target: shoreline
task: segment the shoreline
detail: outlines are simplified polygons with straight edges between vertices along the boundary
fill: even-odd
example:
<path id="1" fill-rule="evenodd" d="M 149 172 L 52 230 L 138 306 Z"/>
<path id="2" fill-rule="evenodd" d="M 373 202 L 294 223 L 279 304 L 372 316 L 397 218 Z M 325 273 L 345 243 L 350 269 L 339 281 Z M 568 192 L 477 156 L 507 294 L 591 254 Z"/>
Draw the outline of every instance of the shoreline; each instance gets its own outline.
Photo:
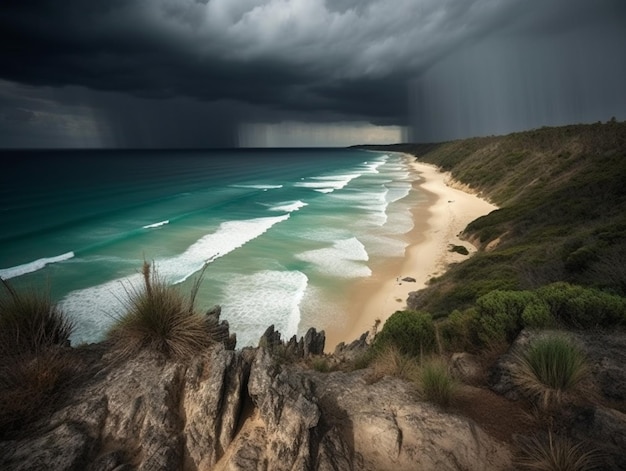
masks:
<path id="1" fill-rule="evenodd" d="M 332 353 L 341 341 L 347 344 L 357 339 L 364 333 L 371 330 L 379 320 L 378 331 L 394 312 L 405 309 L 409 293 L 425 288 L 432 277 L 442 275 L 451 263 L 463 261 L 476 252 L 477 248 L 467 241 L 461 240 L 459 236 L 469 223 L 498 207 L 468 191 L 467 187 L 455 183 L 447 172 L 442 172 L 434 165 L 417 161 L 415 156 L 404 153 L 414 173 L 413 188 L 426 198 L 411 208 L 414 226 L 405 236 L 408 243 L 403 258 L 384 261 L 378 266 L 372 268 L 372 275 L 365 279 L 357 281 L 348 294 L 348 310 L 344 327 L 333 326 L 326 330 L 326 351 Z M 467 256 L 448 251 L 451 244 L 465 246 L 469 252 Z M 406 277 L 414 278 L 414 282 L 402 281 Z"/>

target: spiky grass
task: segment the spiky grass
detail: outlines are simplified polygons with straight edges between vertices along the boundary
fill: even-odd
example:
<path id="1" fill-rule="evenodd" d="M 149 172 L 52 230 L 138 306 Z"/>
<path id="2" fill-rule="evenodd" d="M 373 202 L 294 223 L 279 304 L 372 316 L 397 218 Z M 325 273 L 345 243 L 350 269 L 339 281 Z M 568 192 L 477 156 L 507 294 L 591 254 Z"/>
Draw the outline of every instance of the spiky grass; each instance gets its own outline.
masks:
<path id="1" fill-rule="evenodd" d="M 0 354 L 14 355 L 26 352 L 36 352 L 43 351 L 53 345 L 62 345 L 68 341 L 74 325 L 51 300 L 47 292 L 33 290 L 22 292 L 15 290 L 8 281 L 0 278 L 3 288 L 0 293 Z"/>
<path id="2" fill-rule="evenodd" d="M 529 397 L 544 409 L 559 405 L 563 401 L 564 394 L 574 391 L 581 382 L 587 375 L 589 371 L 584 354 L 570 339 L 562 335 L 557 334 L 535 339 L 517 358 L 518 368 L 514 375 L 515 382 L 525 393 Z"/>
<path id="3" fill-rule="evenodd" d="M 585 450 L 583 442 L 575 444 L 569 439 L 557 437 L 550 431 L 545 438 L 540 438 L 536 436 L 518 441 L 519 451 L 516 461 L 517 466 L 521 469 L 528 470 L 551 471 L 588 471 L 597 469 L 599 455 L 593 450 Z"/>
<path id="4" fill-rule="evenodd" d="M 143 283 L 142 288 L 130 287 L 126 304 L 126 313 L 118 319 L 109 332 L 107 337 L 112 341 L 114 350 L 120 357 L 128 357 L 146 348 L 173 358 L 182 359 L 188 358 L 207 348 L 212 342 L 205 318 L 196 313 L 194 305 L 200 279 L 194 284 L 189 297 L 185 297 L 176 286 L 169 285 L 161 279 L 149 263 L 145 262 L 142 269 Z"/>
<path id="5" fill-rule="evenodd" d="M 452 376 L 449 371 L 447 362 L 443 358 L 437 357 L 432 357 L 425 360 L 421 366 L 418 383 L 419 387 L 424 399 L 439 405 L 446 408 L 451 402 L 458 388 L 458 383 Z"/>
<path id="6" fill-rule="evenodd" d="M 2 359 L 0 363 L 0 436 L 9 437 L 28 427 L 39 418 L 52 411 L 63 397 L 69 384 L 79 376 L 83 368 L 83 364 L 80 358 L 73 354 L 71 349 L 56 347 L 50 347 L 45 352 L 25 353 Z"/>
<path id="7" fill-rule="evenodd" d="M 392 376 L 404 379 L 410 381 L 415 381 L 419 372 L 419 367 L 416 358 L 402 353 L 399 349 L 392 345 L 388 345 L 379 351 L 373 359 L 371 363 L 371 372 L 368 379 L 372 382 L 376 382 L 386 376 Z"/>

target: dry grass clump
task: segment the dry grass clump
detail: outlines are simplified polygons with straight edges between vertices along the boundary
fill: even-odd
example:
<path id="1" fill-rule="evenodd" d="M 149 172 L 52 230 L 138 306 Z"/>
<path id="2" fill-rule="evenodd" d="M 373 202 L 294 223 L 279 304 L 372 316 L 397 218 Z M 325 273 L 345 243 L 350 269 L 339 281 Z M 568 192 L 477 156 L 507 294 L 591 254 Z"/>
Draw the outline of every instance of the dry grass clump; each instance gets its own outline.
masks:
<path id="1" fill-rule="evenodd" d="M 35 422 L 38 418 L 55 409 L 70 383 L 79 375 L 82 368 L 82 362 L 68 349 L 52 347 L 45 352 L 20 354 L 9 358 L 3 358 L 0 364 L 0 436 L 9 437 Z"/>
<path id="2" fill-rule="evenodd" d="M 449 371 L 447 362 L 443 358 L 437 357 L 432 357 L 425 360 L 421 366 L 419 376 L 418 385 L 424 399 L 439 405 L 446 408 L 451 402 L 458 389 L 458 383 L 452 376 Z"/>
<path id="3" fill-rule="evenodd" d="M 515 382 L 527 395 L 542 407 L 546 409 L 554 405 L 559 405 L 562 401 L 565 393 L 573 392 L 587 375 L 589 371 L 584 354 L 571 340 L 564 336 L 555 334 L 533 340 L 517 358 L 519 368 L 514 377 Z"/>
<path id="4" fill-rule="evenodd" d="M 574 443 L 569 439 L 558 437 L 549 432 L 546 437 L 542 438 L 536 436 L 534 437 L 518 440 L 519 451 L 516 461 L 516 465 L 521 469 L 528 470 L 551 471 L 587 471 L 598 469 L 599 462 L 597 453 L 593 450 L 585 450 L 583 443 Z"/>
<path id="5" fill-rule="evenodd" d="M 385 376 L 392 376 L 415 382 L 419 374 L 419 366 L 415 357 L 403 353 L 396 347 L 392 345 L 387 345 L 378 352 L 370 364 L 371 372 L 368 377 L 368 381 L 375 382 L 381 379 Z"/>
<path id="6" fill-rule="evenodd" d="M 140 288 L 133 287 L 128 291 L 127 312 L 118 319 L 108 333 L 108 337 L 113 346 L 113 350 L 118 356 L 126 358 L 144 349 L 149 349 L 173 358 L 182 359 L 189 358 L 208 347 L 212 342 L 205 318 L 195 311 L 194 304 L 201 276 L 194 285 L 189 297 L 184 296 L 176 286 L 169 285 L 161 279 L 149 263 L 145 262 L 142 271 L 144 285 Z"/>
<path id="7" fill-rule="evenodd" d="M 67 343 L 73 328 L 73 324 L 51 300 L 46 292 L 31 290 L 20 294 L 5 280 L 0 278 L 4 289 L 0 291 L 0 354 L 13 355 L 26 352 L 37 352 L 42 351 L 53 345 L 61 345 Z"/>
<path id="8" fill-rule="evenodd" d="M 1 279 L 3 288 L 0 292 L 0 437 L 10 437 L 32 423 L 47 411 L 52 410 L 59 400 L 61 391 L 76 374 L 77 366 L 70 356 L 71 350 L 62 347 L 68 344 L 73 325 L 58 307 L 53 303 L 46 292 L 34 290 L 19 292 L 5 280 Z"/>

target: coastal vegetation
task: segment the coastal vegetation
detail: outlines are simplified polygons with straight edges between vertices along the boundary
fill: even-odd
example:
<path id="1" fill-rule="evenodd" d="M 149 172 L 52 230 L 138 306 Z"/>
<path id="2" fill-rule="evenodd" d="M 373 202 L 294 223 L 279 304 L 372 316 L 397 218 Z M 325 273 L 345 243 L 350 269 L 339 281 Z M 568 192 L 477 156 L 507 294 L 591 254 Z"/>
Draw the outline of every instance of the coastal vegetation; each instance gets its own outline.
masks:
<path id="1" fill-rule="evenodd" d="M 544 409 L 560 405 L 564 394 L 571 393 L 585 378 L 589 371 L 583 352 L 569 339 L 562 334 L 556 335 L 552 334 L 545 337 L 536 339 L 519 354 L 517 360 L 519 364 L 516 374 L 515 381 L 531 400 Z"/>
<path id="2" fill-rule="evenodd" d="M 1 280 L 0 297 L 0 437 L 9 436 L 14 432 L 53 409 L 62 395 L 63 390 L 75 376 L 77 367 L 79 362 L 67 347 L 73 327 L 72 323 L 52 301 L 46 291 L 34 290 L 19 292 L 6 280 Z"/>
<path id="3" fill-rule="evenodd" d="M 497 210 L 470 223 L 461 236 L 479 248 L 477 253 L 460 263 L 451 264 L 445 273 L 430 280 L 426 288 L 410 294 L 406 311 L 391 316 L 374 343 L 392 344 L 409 352 L 404 334 L 413 328 L 408 320 L 415 313 L 431 321 L 434 328 L 413 333 L 413 349 L 436 345 L 440 358 L 461 351 L 475 355 L 484 375 L 472 383 L 485 388 L 510 388 L 497 382 L 509 374 L 511 382 L 534 413 L 535 438 L 523 437 L 517 442 L 518 464 L 522 469 L 596 469 L 598 454 L 589 451 L 587 440 L 572 437 L 569 416 L 582 409 L 606 406 L 608 398 L 594 390 L 591 366 L 587 358 L 588 347 L 582 348 L 574 338 L 592 339 L 598 335 L 626 335 L 626 144 L 626 122 L 611 122 L 548 128 L 501 136 L 484 137 L 429 145 L 402 144 L 365 147 L 414 154 L 418 160 L 438 166 L 455 180 L 498 206 Z M 624 413 L 626 407 L 620 401 L 611 405 Z M 516 352 L 499 361 L 507 350 Z"/>
<path id="4" fill-rule="evenodd" d="M 392 146 L 384 148 L 414 153 L 421 160 L 435 164 L 498 205 L 499 209 L 471 223 L 462 236 L 479 248 L 477 253 L 456 264 L 409 298 L 407 308 L 391 315 L 371 340 L 367 335 L 331 355 L 324 354 L 324 334 L 309 330 L 304 338 L 283 341 L 271 325 L 255 347 L 234 352 L 235 341 L 217 315 L 201 315 L 194 306 L 201 275 L 187 296 L 159 276 L 154 265 L 143 263 L 141 285 L 128 287 L 124 313 L 116 320 L 99 350 L 91 353 L 97 374 L 85 375 L 89 347 L 69 347 L 72 323 L 42 292 L 18 292 L 4 279 L 0 302 L 0 453 L 41 418 L 61 411 L 62 397 L 79 381 L 102 390 L 83 389 L 83 403 L 65 404 L 76 437 L 89 437 L 74 462 L 85 464 L 86 456 L 105 457 L 122 466 L 141 454 L 195 467 L 235 455 L 232 445 L 247 459 L 258 456 L 258 463 L 316 460 L 305 453 L 324 449 L 334 462 L 337 454 L 349 464 L 360 444 L 353 438 L 376 436 L 382 446 L 389 440 L 394 458 L 416 460 L 409 431 L 445 417 L 470 416 L 471 438 L 451 451 L 438 444 L 430 450 L 462 469 L 484 469 L 487 461 L 459 463 L 457 453 L 478 445 L 477 455 L 497 446 L 483 446 L 477 437 L 481 426 L 515 453 L 518 469 L 574 470 L 623 469 L 624 406 L 624 383 L 615 384 L 614 369 L 607 373 L 605 363 L 621 361 L 604 352 L 591 360 L 592 343 L 602 344 L 613 335 L 625 337 L 626 322 L 626 122 L 571 126 L 437 144 Z M 452 437 L 458 428 L 436 425 L 431 439 L 447 430 Z M 408 412 L 416 397 L 437 406 L 420 404 L 419 413 Z M 615 443 L 606 441 L 612 426 L 619 431 Z M 57 430 L 43 419 L 42 434 Z M 62 437 L 62 447 L 83 446 Z M 392 384 L 381 380 L 387 375 L 403 379 Z M 606 447 L 608 458 L 599 454 L 594 446 Z M 198 355 L 214 345 L 211 355 Z M 366 406 L 374 411 L 363 419 Z M 530 419 L 521 422 L 517 416 L 526 414 Z M 256 425 L 246 428 L 248 416 Z M 463 254 L 460 245 L 450 249 Z"/>
<path id="5" fill-rule="evenodd" d="M 195 299 L 202 276 L 198 277 L 189 296 L 185 296 L 176 285 L 171 285 L 159 276 L 155 267 L 145 261 L 142 268 L 143 285 L 139 287 L 130 287 L 126 301 L 126 312 L 118 318 L 108 333 L 108 339 L 117 355 L 121 357 L 128 357 L 138 353 L 144 349 L 149 349 L 169 357 L 181 359 L 190 358 L 209 347 L 212 342 L 206 319 L 195 311 Z"/>
<path id="6" fill-rule="evenodd" d="M 410 308 L 427 311 L 436 318 L 473 306 L 478 298 L 494 290 L 532 290 L 554 282 L 565 282 L 583 287 L 594 288 L 620 296 L 626 296 L 626 187 L 623 183 L 626 170 L 626 123 L 612 120 L 606 123 L 545 128 L 501 136 L 484 137 L 454 141 L 430 146 L 407 144 L 367 147 L 411 153 L 421 161 L 433 164 L 500 208 L 472 222 L 465 230 L 464 237 L 481 248 L 478 254 L 450 268 L 410 302 Z"/>

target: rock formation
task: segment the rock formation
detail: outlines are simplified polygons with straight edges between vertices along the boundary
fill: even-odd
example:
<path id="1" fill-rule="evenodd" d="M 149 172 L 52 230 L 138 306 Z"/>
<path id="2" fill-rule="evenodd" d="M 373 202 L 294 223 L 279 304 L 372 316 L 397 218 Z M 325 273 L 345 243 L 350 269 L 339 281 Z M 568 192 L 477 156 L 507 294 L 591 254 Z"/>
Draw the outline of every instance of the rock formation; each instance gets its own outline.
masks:
<path id="1" fill-rule="evenodd" d="M 489 436 L 469 419 L 445 413 L 434 406 L 417 400 L 407 382 L 390 378 L 368 385 L 364 371 L 322 373 L 303 367 L 302 362 L 307 356 L 323 354 L 324 334 L 311 329 L 303 338 L 282 343 L 272 326 L 263 337 L 262 347 L 231 350 L 231 336 L 224 332 L 224 341 L 188 363 L 175 362 L 148 351 L 128 360 L 113 359 L 105 345 L 86 346 L 82 354 L 93 357 L 89 376 L 67 390 L 67 395 L 55 412 L 28 427 L 27 433 L 0 442 L 0 470 L 77 470 L 102 471 L 144 470 L 378 470 L 382 469 L 413 470 L 509 469 L 511 457 L 508 447 Z"/>

